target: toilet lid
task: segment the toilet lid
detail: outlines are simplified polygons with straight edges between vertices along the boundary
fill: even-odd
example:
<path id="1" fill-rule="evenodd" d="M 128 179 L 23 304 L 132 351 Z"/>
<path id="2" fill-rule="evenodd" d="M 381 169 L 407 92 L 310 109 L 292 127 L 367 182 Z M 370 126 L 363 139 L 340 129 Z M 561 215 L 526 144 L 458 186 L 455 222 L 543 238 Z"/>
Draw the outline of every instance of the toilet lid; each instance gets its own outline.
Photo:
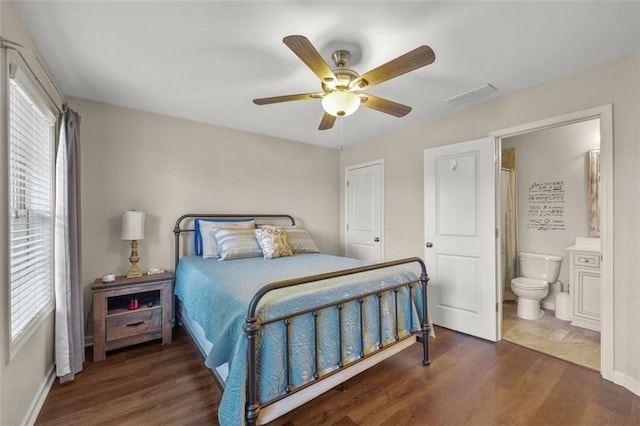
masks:
<path id="1" fill-rule="evenodd" d="M 522 277 L 518 277 L 511 281 L 512 285 L 525 289 L 544 289 L 548 288 L 548 282 L 541 280 L 534 279 Z"/>

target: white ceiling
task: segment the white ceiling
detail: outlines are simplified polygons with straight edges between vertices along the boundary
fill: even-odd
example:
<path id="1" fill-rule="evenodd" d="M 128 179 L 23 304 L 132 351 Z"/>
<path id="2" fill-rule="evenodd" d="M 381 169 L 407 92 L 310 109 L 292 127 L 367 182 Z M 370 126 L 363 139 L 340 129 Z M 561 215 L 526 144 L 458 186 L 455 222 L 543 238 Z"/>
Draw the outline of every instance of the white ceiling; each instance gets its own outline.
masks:
<path id="1" fill-rule="evenodd" d="M 337 148 L 367 141 L 379 135 L 439 117 L 470 105 L 452 106 L 443 100 L 489 82 L 500 90 L 486 100 L 541 83 L 640 50 L 640 2 L 488 2 L 382 1 L 159 1 L 28 1 L 15 1 L 17 7 L 62 91 L 72 96 L 303 142 Z M 319 99 L 261 106 L 252 104 L 254 98 L 320 91 L 319 79 L 280 41 L 285 35 L 304 34 L 329 63 L 333 45 L 360 46 L 362 59 L 351 67 L 361 74 L 425 43 L 436 52 L 436 63 L 371 88 L 370 93 L 414 107 L 405 118 L 397 118 L 362 107 L 354 115 L 337 120 L 333 130 L 317 131 L 322 111 Z"/>

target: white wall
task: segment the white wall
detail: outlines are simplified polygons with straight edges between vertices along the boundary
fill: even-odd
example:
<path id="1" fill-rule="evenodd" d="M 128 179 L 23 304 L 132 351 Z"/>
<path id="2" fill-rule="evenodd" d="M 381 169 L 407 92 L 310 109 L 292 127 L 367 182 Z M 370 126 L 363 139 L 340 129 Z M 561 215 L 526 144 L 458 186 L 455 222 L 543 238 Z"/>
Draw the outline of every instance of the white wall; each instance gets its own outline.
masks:
<path id="1" fill-rule="evenodd" d="M 337 254 L 341 251 L 339 237 L 339 151 L 225 128 L 78 99 L 70 98 L 69 105 L 81 114 L 82 277 L 85 284 L 85 312 L 89 309 L 91 301 L 90 286 L 94 279 L 110 272 L 122 275 L 128 271 L 129 242 L 120 240 L 121 212 L 130 208 L 147 212 L 146 238 L 139 242 L 140 266 L 143 271 L 153 266 L 173 270 L 173 226 L 180 215 L 187 213 L 285 213 L 293 215 L 297 223 L 309 230 L 322 252 Z"/>
<path id="2" fill-rule="evenodd" d="M 582 122 L 524 134 L 508 138 L 502 140 L 502 148 L 516 148 L 516 156 L 518 217 L 518 250 L 524 252 L 549 254 L 563 257 L 559 279 L 565 283 L 569 283 L 569 257 L 565 249 L 574 244 L 575 237 L 588 237 L 588 206 L 589 202 L 588 189 L 589 178 L 588 167 L 589 162 L 588 151 L 600 147 L 599 119 Z M 541 230 L 529 227 L 529 189 L 533 183 L 563 182 L 564 192 L 563 213 L 553 219 L 562 220 L 564 229 Z M 550 295 L 545 301 L 551 304 L 555 304 Z"/>
<path id="3" fill-rule="evenodd" d="M 637 314 L 637 305 L 640 300 L 640 279 L 637 272 L 638 254 L 640 250 L 640 175 L 637 171 L 640 160 L 640 53 L 594 67 L 564 78 L 546 83 L 475 106 L 439 119 L 344 150 L 341 157 L 342 171 L 347 166 L 381 158 L 385 160 L 385 217 L 387 221 L 385 232 L 385 252 L 388 259 L 409 256 L 424 256 L 423 195 L 423 168 L 422 161 L 424 149 L 487 136 L 491 132 L 606 104 L 613 104 L 613 175 L 614 189 L 613 193 L 614 299 L 614 371 L 618 381 L 640 395 L 640 341 L 637 331 L 640 327 L 640 318 Z"/>
<path id="4" fill-rule="evenodd" d="M 8 239 L 7 176 L 5 171 L 0 176 L 0 197 L 3 201 L 0 210 L 0 241 L 0 272 L 3 284 L 0 288 L 0 341 L 2 346 L 0 366 L 0 425 L 16 425 L 28 420 L 33 411 L 33 404 L 37 404 L 38 395 L 47 382 L 53 365 L 53 315 L 49 316 L 42 325 L 10 361 L 7 355 L 9 332 L 8 327 L 9 321 L 8 262 L 7 243 Z M 35 50 L 35 46 L 12 2 L 0 1 L 0 34 L 7 39 L 29 47 Z M 6 99 L 6 72 L 7 64 L 6 49 L 1 49 L 0 54 L 0 128 L 2 130 L 2 147 L 0 151 L 0 163 L 6 171 L 8 145 L 6 129 L 7 104 Z"/>

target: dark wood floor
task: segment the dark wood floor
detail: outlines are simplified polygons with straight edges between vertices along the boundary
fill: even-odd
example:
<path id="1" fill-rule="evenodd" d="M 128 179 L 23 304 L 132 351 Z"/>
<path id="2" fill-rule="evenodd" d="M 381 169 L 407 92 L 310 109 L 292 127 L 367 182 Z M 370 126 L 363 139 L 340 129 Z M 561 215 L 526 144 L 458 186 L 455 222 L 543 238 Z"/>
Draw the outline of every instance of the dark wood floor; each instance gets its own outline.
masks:
<path id="1" fill-rule="evenodd" d="M 417 344 L 349 381 L 345 389 L 330 391 L 273 423 L 277 425 L 591 425 L 640 425 L 640 398 L 621 387 L 601 379 L 598 373 L 507 342 L 492 343 L 443 329 L 437 328 L 437 339 L 431 341 L 432 364 L 426 368 L 421 365 L 421 349 Z M 61 385 L 56 381 L 35 424 L 49 425 L 146 424 L 217 424 L 217 409 L 221 394 L 210 371 L 203 364 L 202 357 L 183 330 L 175 328 L 173 345 L 160 346 L 157 342 L 109 353 L 107 360 L 94 364 L 89 350 L 84 371 L 71 383 Z"/>

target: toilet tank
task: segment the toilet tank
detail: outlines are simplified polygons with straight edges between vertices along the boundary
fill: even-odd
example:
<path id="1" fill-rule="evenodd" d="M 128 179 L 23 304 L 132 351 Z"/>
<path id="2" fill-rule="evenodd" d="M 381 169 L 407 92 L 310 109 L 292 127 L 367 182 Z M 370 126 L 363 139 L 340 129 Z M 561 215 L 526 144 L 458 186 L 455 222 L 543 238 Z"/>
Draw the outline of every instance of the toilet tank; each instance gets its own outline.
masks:
<path id="1" fill-rule="evenodd" d="M 559 275 L 562 258 L 563 257 L 544 254 L 524 253 L 519 253 L 520 269 L 520 275 L 527 278 L 543 280 L 549 283 L 555 283 L 557 280 Z"/>

